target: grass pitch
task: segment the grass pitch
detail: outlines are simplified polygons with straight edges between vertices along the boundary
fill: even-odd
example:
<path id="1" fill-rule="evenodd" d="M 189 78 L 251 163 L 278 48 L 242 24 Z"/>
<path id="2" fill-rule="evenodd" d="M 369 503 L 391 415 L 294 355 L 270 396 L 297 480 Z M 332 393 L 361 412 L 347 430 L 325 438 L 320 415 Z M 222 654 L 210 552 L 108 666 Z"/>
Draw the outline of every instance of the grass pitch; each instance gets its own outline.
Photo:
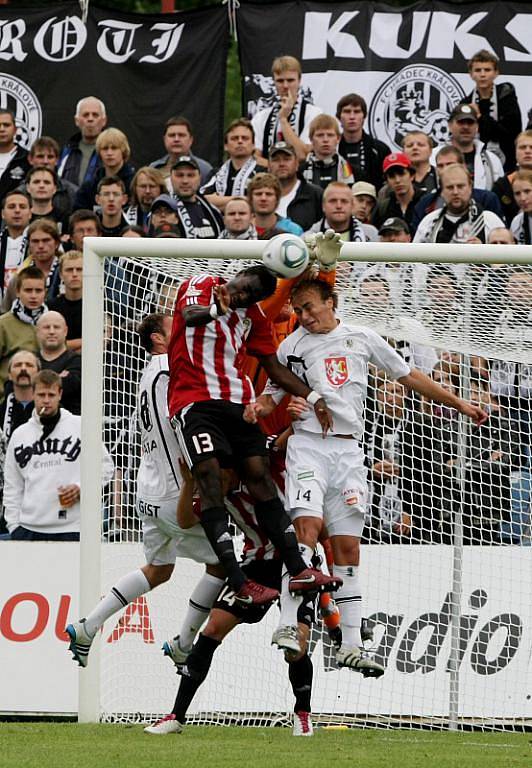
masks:
<path id="1" fill-rule="evenodd" d="M 492 733 L 442 733 L 399 731 L 357 730 L 335 731 L 317 730 L 313 738 L 294 738 L 288 728 L 224 728 L 188 726 L 183 734 L 159 737 L 144 735 L 142 726 L 104 725 L 86 725 L 55 723 L 0 723 L 0 768 L 57 768 L 61 766 L 80 766 L 87 768 L 227 768 L 249 765 L 253 768 L 374 768 L 428 768 L 511 768 L 532 766 L 532 734 Z"/>

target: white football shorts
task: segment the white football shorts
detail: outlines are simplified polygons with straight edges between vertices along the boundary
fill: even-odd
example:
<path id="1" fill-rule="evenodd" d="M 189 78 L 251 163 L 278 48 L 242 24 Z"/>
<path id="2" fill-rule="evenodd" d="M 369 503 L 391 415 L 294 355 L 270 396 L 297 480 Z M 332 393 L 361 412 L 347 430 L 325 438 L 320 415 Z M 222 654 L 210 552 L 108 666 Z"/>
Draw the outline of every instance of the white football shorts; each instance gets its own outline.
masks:
<path id="1" fill-rule="evenodd" d="M 323 439 L 321 434 L 299 433 L 289 437 L 286 458 L 286 496 L 292 519 L 304 516 L 318 517 L 324 520 L 330 536 L 343 535 L 361 537 L 364 525 L 368 495 L 367 482 L 367 470 L 364 464 L 364 453 L 356 440 L 330 436 Z"/>
<path id="2" fill-rule="evenodd" d="M 184 558 L 193 560 L 199 563 L 214 565 L 218 563 L 218 559 L 208 540 L 202 527 L 199 523 L 191 528 L 183 529 L 178 526 L 176 518 L 177 500 L 161 501 L 157 505 L 137 498 L 137 512 L 142 522 L 144 555 L 147 563 L 153 565 L 160 565 L 175 564 L 176 558 Z"/>

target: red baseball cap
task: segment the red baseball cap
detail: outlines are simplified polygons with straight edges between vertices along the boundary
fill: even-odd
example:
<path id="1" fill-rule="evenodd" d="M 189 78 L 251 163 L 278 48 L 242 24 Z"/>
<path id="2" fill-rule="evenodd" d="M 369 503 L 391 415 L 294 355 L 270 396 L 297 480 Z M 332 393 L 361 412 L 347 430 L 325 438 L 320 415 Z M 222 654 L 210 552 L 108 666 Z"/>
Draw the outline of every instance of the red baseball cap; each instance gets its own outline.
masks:
<path id="1" fill-rule="evenodd" d="M 401 152 L 389 154 L 383 161 L 383 173 L 385 174 L 391 167 L 396 166 L 401 167 L 407 169 L 411 169 L 412 165 L 410 160 L 406 154 Z"/>

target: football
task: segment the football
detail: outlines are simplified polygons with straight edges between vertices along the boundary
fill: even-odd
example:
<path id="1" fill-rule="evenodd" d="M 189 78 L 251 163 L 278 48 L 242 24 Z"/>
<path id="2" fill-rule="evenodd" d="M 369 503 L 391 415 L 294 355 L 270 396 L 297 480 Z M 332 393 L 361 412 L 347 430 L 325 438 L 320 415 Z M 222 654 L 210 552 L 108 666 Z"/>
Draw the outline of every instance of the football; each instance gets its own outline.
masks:
<path id="1" fill-rule="evenodd" d="M 285 278 L 293 278 L 302 274 L 309 264 L 309 254 L 308 249 L 303 239 L 295 235 L 288 233 L 284 233 L 275 236 L 270 240 L 263 251 L 262 258 L 263 263 L 267 268 L 271 272 L 278 277 Z"/>

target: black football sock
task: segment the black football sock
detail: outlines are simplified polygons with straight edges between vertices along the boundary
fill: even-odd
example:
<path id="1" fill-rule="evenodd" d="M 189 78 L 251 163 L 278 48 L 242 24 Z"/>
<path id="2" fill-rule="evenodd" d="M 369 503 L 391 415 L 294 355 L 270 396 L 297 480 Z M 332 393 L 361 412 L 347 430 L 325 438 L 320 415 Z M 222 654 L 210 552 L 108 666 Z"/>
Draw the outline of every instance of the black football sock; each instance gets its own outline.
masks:
<path id="1" fill-rule="evenodd" d="M 257 502 L 254 507 L 258 523 L 281 554 L 290 575 L 294 576 L 307 568 L 299 550 L 298 543 L 293 525 L 283 506 L 282 502 L 277 496 L 264 502 Z"/>
<path id="2" fill-rule="evenodd" d="M 311 697 L 313 674 L 313 666 L 310 658 L 306 652 L 303 657 L 297 661 L 289 663 L 289 677 L 295 698 L 294 712 L 311 712 Z"/>
<path id="3" fill-rule="evenodd" d="M 228 520 L 226 511 L 224 507 L 212 507 L 201 511 L 201 523 L 208 539 L 227 575 L 229 584 L 234 591 L 238 592 L 244 583 L 246 578 L 239 565 L 235 555 L 232 537 L 228 525 Z"/>
<path id="4" fill-rule="evenodd" d="M 197 641 L 187 659 L 185 667 L 183 668 L 181 680 L 172 713 L 175 714 L 177 720 L 182 723 L 185 723 L 186 714 L 196 692 L 206 678 L 215 652 L 221 643 L 217 640 L 200 634 Z"/>

